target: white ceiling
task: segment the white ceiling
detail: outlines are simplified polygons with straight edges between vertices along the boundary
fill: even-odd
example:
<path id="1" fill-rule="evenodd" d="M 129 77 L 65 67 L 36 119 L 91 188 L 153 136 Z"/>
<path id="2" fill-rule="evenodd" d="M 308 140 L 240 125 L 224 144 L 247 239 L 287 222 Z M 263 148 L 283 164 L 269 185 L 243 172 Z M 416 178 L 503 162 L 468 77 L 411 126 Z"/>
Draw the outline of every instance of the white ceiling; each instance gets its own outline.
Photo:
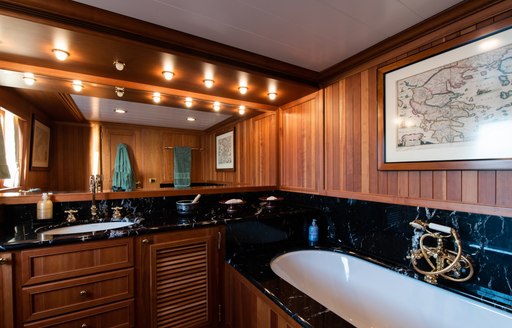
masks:
<path id="1" fill-rule="evenodd" d="M 82 3 L 184 32 L 316 71 L 321 71 L 431 16 L 461 1 L 459 0 L 143 0 L 77 0 Z"/>
<path id="2" fill-rule="evenodd" d="M 168 107 L 157 105 L 153 105 L 130 102 L 113 99 L 108 99 L 71 94 L 71 96 L 87 121 L 114 122 L 128 124 L 155 126 L 180 129 L 197 130 L 204 130 L 221 122 L 231 116 L 226 114 L 211 112 L 198 111 Z M 117 108 L 124 109 L 126 113 L 120 114 L 113 111 Z M 187 120 L 188 116 L 197 119 L 192 122 Z"/>

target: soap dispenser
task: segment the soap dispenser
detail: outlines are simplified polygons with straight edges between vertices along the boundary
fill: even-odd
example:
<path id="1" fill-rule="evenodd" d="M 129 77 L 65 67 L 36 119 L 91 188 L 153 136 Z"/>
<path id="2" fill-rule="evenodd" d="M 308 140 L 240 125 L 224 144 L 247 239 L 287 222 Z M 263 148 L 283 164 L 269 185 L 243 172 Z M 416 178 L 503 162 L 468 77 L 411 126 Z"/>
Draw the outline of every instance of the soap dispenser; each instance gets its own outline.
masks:
<path id="1" fill-rule="evenodd" d="M 317 242 L 318 242 L 318 227 L 316 223 L 317 220 L 313 218 L 312 223 L 309 227 L 308 232 L 308 239 L 311 245 Z"/>
<path id="2" fill-rule="evenodd" d="M 40 220 L 52 219 L 53 217 L 53 204 L 51 200 L 49 198 L 48 193 L 43 193 L 42 196 L 41 200 L 38 201 L 37 206 L 37 219 Z"/>

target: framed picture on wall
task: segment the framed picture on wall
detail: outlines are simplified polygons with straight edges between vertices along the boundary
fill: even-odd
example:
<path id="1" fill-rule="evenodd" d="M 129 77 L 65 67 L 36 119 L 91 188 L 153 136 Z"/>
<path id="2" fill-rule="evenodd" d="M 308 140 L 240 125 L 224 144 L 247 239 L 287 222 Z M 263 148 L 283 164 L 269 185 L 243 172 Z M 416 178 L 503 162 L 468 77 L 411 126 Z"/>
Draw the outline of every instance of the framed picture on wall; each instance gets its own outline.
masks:
<path id="1" fill-rule="evenodd" d="M 216 155 L 216 171 L 235 171 L 235 128 L 227 132 L 220 134 L 216 135 L 215 151 Z"/>
<path id="2" fill-rule="evenodd" d="M 30 170 L 36 171 L 39 170 L 48 170 L 49 168 L 50 135 L 50 128 L 39 120 L 33 114 L 32 119 L 31 144 L 30 147 Z"/>
<path id="3" fill-rule="evenodd" d="M 462 169 L 512 169 L 512 75 L 512 28 L 479 39 L 476 35 L 467 35 L 443 44 L 441 48 L 436 47 L 379 69 L 379 170 L 439 170 Z"/>

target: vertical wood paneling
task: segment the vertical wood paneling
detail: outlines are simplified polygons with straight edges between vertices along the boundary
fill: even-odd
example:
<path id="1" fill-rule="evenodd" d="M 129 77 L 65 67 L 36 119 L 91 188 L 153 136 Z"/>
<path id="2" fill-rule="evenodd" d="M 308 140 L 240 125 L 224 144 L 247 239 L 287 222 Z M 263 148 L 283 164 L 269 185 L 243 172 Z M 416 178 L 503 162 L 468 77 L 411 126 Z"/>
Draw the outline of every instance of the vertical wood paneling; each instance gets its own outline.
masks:
<path id="1" fill-rule="evenodd" d="M 462 171 L 461 181 L 462 185 L 461 188 L 462 198 L 462 202 L 475 204 L 478 203 L 478 171 Z"/>
<path id="2" fill-rule="evenodd" d="M 423 198 L 433 198 L 433 175 L 432 171 L 421 171 L 420 174 L 420 197 Z"/>
<path id="3" fill-rule="evenodd" d="M 361 127 L 360 134 L 361 146 L 360 151 L 361 165 L 360 163 L 361 181 L 361 186 L 360 191 L 364 193 L 369 193 L 370 189 L 370 131 L 369 133 L 370 126 L 369 103 L 369 86 L 368 71 L 361 72 L 361 88 L 360 92 L 361 96 L 361 112 L 360 123 Z"/>
<path id="4" fill-rule="evenodd" d="M 492 205 L 496 204 L 496 171 L 478 171 L 478 202 L 482 204 L 488 205 Z"/>
<path id="5" fill-rule="evenodd" d="M 325 120 L 324 119 L 325 153 L 324 160 L 326 192 L 332 195 L 359 192 L 364 194 L 385 195 L 425 200 L 457 202 L 465 204 L 476 204 L 506 207 L 512 206 L 512 171 L 480 171 L 476 170 L 424 171 L 379 171 L 377 167 L 378 136 L 377 125 L 378 120 L 377 93 L 378 89 L 377 68 L 386 64 L 443 43 L 456 36 L 478 31 L 491 32 L 490 24 L 508 18 L 510 14 L 496 16 L 492 19 L 479 13 L 468 19 L 454 22 L 450 33 L 444 35 L 439 31 L 433 31 L 428 43 L 418 44 L 418 49 L 412 49 L 409 44 L 403 46 L 403 53 L 398 49 L 393 52 L 398 57 L 392 58 L 383 54 L 381 63 L 377 57 L 369 63 L 361 65 L 359 71 L 355 68 L 345 72 L 339 80 L 324 88 Z M 504 25 L 504 21 L 496 25 L 496 29 Z M 282 133 L 292 139 L 288 131 Z M 483 23 L 479 24 L 479 15 Z"/>
<path id="6" fill-rule="evenodd" d="M 496 205 L 508 207 L 512 207 L 512 171 L 497 171 L 496 176 Z"/>
<path id="7" fill-rule="evenodd" d="M 281 124 L 282 128 L 281 141 L 281 187 L 291 189 L 299 189 L 311 192 L 317 192 L 319 183 L 324 184 L 316 179 L 319 172 L 323 172 L 322 166 L 323 161 L 318 157 L 322 156 L 321 147 L 323 126 L 321 118 L 318 93 L 311 96 L 304 98 L 281 109 Z"/>

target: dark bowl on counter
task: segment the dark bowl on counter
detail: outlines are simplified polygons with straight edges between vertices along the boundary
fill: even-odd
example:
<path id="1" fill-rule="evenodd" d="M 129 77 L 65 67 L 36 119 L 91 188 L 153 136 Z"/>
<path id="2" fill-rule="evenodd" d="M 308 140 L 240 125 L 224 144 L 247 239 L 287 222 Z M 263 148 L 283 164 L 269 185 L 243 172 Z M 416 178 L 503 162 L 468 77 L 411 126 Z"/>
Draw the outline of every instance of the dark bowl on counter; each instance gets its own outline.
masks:
<path id="1" fill-rule="evenodd" d="M 176 207 L 178 214 L 186 215 L 187 214 L 192 214 L 196 213 L 199 208 L 199 202 L 193 203 L 193 201 L 191 200 L 180 200 L 176 202 Z"/>

